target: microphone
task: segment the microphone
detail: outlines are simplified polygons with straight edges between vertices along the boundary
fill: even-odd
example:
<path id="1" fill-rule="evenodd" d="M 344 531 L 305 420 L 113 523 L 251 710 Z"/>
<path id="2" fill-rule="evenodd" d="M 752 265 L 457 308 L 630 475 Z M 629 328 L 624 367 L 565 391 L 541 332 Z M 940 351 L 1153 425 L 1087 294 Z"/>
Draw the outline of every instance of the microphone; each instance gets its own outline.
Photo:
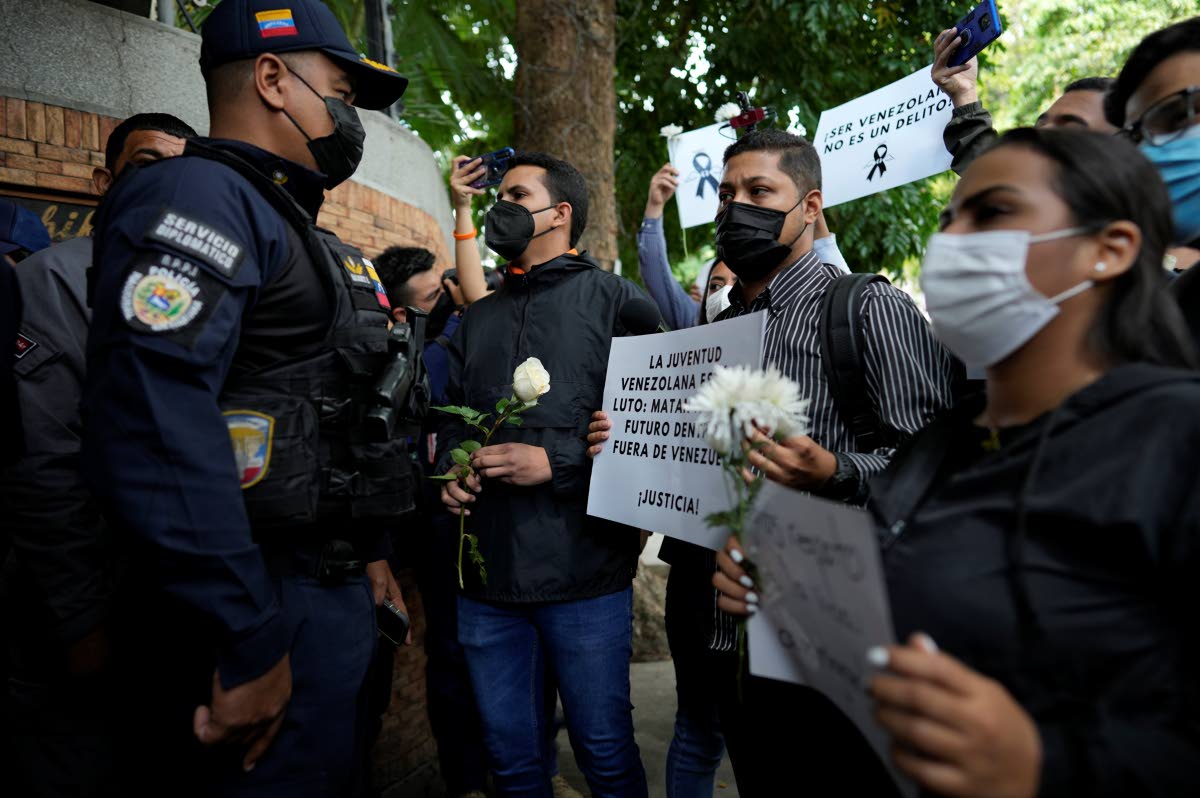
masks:
<path id="1" fill-rule="evenodd" d="M 651 301 L 642 297 L 634 297 L 625 302 L 620 308 L 618 316 L 620 324 L 626 331 L 626 335 L 635 336 L 668 331 L 667 327 L 663 321 L 658 307 Z"/>

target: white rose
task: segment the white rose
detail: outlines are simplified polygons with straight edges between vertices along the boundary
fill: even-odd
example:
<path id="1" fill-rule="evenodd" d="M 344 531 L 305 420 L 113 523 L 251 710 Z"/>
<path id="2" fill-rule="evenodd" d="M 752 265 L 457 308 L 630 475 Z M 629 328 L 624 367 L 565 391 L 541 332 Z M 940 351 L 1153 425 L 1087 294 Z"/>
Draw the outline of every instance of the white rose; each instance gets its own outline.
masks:
<path id="1" fill-rule="evenodd" d="M 531 406 L 536 405 L 538 398 L 550 391 L 550 376 L 538 358 L 531 357 L 519 365 L 516 369 L 513 376 L 513 390 L 517 398 L 525 404 Z"/>

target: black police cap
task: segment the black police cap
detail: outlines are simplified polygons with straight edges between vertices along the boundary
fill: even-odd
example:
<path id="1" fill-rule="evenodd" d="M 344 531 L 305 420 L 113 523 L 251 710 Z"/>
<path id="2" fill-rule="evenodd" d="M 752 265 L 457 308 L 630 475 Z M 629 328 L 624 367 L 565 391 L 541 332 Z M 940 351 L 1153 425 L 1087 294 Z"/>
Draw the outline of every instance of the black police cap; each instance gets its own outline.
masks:
<path id="1" fill-rule="evenodd" d="M 355 106 L 367 109 L 384 109 L 396 102 L 404 93 L 409 80 L 388 66 L 371 60 L 355 51 L 331 10 L 318 0 L 223 0 L 208 17 L 203 26 L 200 65 L 205 75 L 218 66 L 235 61 L 255 58 L 262 53 L 281 53 L 316 50 L 325 54 L 347 70 L 355 84 Z"/>

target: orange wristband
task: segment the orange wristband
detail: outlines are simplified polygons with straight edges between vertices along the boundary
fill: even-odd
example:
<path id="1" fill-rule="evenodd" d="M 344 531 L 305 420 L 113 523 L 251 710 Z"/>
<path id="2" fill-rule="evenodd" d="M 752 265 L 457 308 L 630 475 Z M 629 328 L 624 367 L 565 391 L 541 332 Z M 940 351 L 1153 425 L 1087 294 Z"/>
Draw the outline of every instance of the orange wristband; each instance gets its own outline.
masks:
<path id="1" fill-rule="evenodd" d="M 477 237 L 477 230 L 473 228 L 469 233 L 461 234 L 454 231 L 453 236 L 457 241 L 464 241 L 473 239 Z"/>

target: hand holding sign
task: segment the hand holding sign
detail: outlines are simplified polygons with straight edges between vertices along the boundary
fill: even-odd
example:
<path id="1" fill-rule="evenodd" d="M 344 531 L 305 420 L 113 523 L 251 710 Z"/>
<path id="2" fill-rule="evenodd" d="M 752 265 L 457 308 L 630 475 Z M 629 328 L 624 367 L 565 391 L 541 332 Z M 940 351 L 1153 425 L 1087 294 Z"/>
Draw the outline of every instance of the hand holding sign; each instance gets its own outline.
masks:
<path id="1" fill-rule="evenodd" d="M 870 654 L 876 665 L 886 669 L 870 681 L 870 694 L 875 700 L 875 717 L 895 741 L 892 757 L 897 767 L 925 788 L 940 795 L 985 798 L 1035 795 L 1038 790 L 1042 756 L 1039 734 L 1032 718 L 999 683 L 987 678 L 940 651 L 927 636 L 914 634 L 907 645 L 873 649 Z"/>
<path id="2" fill-rule="evenodd" d="M 679 174 L 678 170 L 669 163 L 662 166 L 651 179 L 648 194 L 648 199 L 644 214 L 645 218 L 661 218 L 665 205 L 675 193 L 679 184 L 678 178 Z"/>

